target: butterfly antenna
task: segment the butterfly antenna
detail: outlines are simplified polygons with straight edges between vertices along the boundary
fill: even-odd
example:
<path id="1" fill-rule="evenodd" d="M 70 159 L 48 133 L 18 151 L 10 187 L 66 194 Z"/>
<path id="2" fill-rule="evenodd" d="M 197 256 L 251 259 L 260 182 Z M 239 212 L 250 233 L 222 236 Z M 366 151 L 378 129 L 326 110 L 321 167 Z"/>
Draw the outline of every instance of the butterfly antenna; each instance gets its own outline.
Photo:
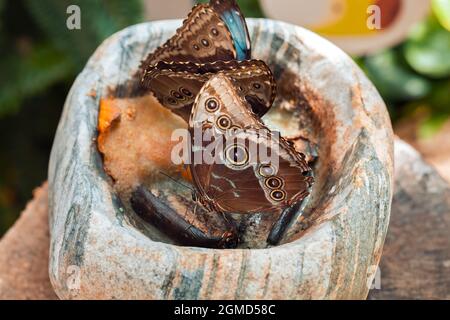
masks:
<path id="1" fill-rule="evenodd" d="M 194 189 L 182 183 L 176 179 L 165 173 L 161 171 L 159 171 L 160 173 L 161 174 L 165 176 L 173 181 L 178 184 L 192 191 L 193 193 L 194 191 Z"/>

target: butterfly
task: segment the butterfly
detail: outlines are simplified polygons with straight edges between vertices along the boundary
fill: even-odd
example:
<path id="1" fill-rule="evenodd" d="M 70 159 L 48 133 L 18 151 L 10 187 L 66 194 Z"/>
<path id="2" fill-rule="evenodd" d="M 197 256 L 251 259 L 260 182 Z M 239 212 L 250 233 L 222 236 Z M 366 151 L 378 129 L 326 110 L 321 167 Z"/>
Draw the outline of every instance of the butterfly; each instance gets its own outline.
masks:
<path id="1" fill-rule="evenodd" d="M 274 132 L 268 129 L 250 109 L 246 101 L 241 98 L 235 85 L 226 75 L 219 73 L 208 81 L 202 88 L 195 101 L 189 123 L 189 129 L 192 137 L 191 146 L 191 161 L 190 168 L 195 186 L 203 203 L 215 211 L 246 214 L 251 213 L 279 212 L 304 198 L 309 194 L 313 181 L 311 169 L 308 165 L 303 154 L 297 153 L 293 146 L 281 137 L 277 137 Z M 208 145 L 215 160 L 207 164 L 202 157 Z M 224 147 L 219 152 L 211 147 L 211 141 L 220 141 Z M 265 149 L 269 155 L 266 163 L 262 158 L 259 151 Z M 202 139 L 195 139 L 200 132 Z M 197 164 L 195 159 L 201 159 Z"/>
<path id="2" fill-rule="evenodd" d="M 276 93 L 276 84 L 269 67 L 261 60 L 251 60 L 251 45 L 248 30 L 243 16 L 235 1 L 213 0 L 208 4 L 202 4 L 196 5 L 173 37 L 148 56 L 141 65 L 141 78 L 143 87 L 153 92 L 161 104 L 181 116 L 188 121 L 192 105 L 195 97 L 202 86 L 210 77 L 220 71 L 226 72 L 230 78 L 237 82 L 242 96 L 249 102 L 253 111 L 260 117 L 268 111 L 274 101 Z"/>
<path id="3" fill-rule="evenodd" d="M 272 75 L 270 68 L 261 60 L 254 60 L 234 61 L 218 61 L 214 63 L 202 64 L 198 64 L 190 62 L 176 63 L 159 62 L 156 66 L 146 71 L 143 80 L 143 84 L 152 91 L 161 104 L 167 107 L 188 121 L 195 98 L 202 87 L 209 78 L 219 72 L 223 73 L 236 84 L 239 90 L 239 95 L 249 103 L 252 111 L 259 117 L 265 114 L 272 105 L 276 95 L 276 83 Z"/>
<path id="4" fill-rule="evenodd" d="M 188 16 L 183 22 L 182 26 L 176 30 L 175 35 L 158 48 L 145 59 L 142 65 L 146 67 L 150 67 L 156 65 L 159 61 L 174 62 L 180 62 L 209 63 L 218 61 L 243 60 L 248 60 L 251 56 L 251 43 L 246 23 L 244 17 L 235 0 L 212 0 L 207 4 L 197 4 L 191 11 Z"/>
<path id="5" fill-rule="evenodd" d="M 296 205 L 309 195 L 314 180 L 311 169 L 305 159 L 305 155 L 297 152 L 291 144 L 268 129 L 250 109 L 247 102 L 241 98 L 235 85 L 225 74 L 219 73 L 208 81 L 201 89 L 194 103 L 189 123 L 191 142 L 191 158 L 190 169 L 199 200 L 204 206 L 214 212 L 243 214 L 262 213 L 274 214 L 284 217 L 282 213 Z M 279 239 L 281 234 L 269 236 L 274 239 Z M 265 157 L 260 155 L 262 150 L 268 151 Z M 276 232 L 284 232 L 284 228 Z"/>

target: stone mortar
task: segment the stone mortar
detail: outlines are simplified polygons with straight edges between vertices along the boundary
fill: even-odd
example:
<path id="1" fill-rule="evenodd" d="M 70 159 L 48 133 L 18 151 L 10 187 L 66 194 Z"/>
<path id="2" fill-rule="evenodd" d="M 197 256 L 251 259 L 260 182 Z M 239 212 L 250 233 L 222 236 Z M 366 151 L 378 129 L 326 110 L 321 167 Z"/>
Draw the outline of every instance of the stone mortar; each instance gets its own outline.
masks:
<path id="1" fill-rule="evenodd" d="M 99 47 L 75 82 L 68 96 L 55 138 L 49 166 L 49 204 L 51 241 L 49 274 L 53 287 L 60 298 L 71 299 L 365 299 L 378 265 L 389 221 L 393 181 L 393 133 L 385 104 L 373 86 L 350 58 L 331 43 L 300 27 L 264 19 L 248 19 L 253 48 L 253 57 L 266 61 L 274 72 L 279 88 L 276 109 L 263 119 L 268 125 L 280 129 L 285 136 L 300 128 L 319 146 L 319 160 L 315 167 L 316 183 L 304 216 L 298 218 L 291 226 L 282 244 L 274 248 L 222 250 L 178 246 L 153 240 L 130 222 L 121 200 L 114 191 L 109 178 L 104 172 L 96 144 L 99 99 L 111 88 L 127 81 L 143 57 L 172 35 L 181 22 L 177 20 L 153 22 L 132 26 L 110 37 Z M 308 121 L 302 122 L 304 113 Z M 289 111 L 283 116 L 283 108 Z"/>

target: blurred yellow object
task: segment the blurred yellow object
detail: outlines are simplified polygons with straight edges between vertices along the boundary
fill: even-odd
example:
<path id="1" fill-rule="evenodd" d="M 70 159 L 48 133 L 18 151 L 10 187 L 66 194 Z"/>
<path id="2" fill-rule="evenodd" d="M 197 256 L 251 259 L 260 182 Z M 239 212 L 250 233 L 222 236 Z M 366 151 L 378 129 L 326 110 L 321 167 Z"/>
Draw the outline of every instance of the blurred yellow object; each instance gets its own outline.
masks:
<path id="1" fill-rule="evenodd" d="M 432 3 L 433 10 L 441 25 L 449 31 L 450 31 L 450 0 L 433 0 Z"/>
<path id="2" fill-rule="evenodd" d="M 260 0 L 262 8 L 268 17 L 306 27 L 317 33 L 326 37 L 351 54 L 359 55 L 372 53 L 398 43 L 405 38 L 411 26 L 422 19 L 428 11 L 430 0 L 299 0 Z"/>
<path id="3" fill-rule="evenodd" d="M 367 9 L 378 1 L 372 0 L 360 0 L 356 1 L 344 0 L 333 0 L 331 5 L 328 9 L 331 13 L 327 20 L 323 21 L 316 27 L 312 27 L 312 30 L 318 33 L 329 36 L 338 35 L 363 35 L 372 34 L 378 30 L 372 30 L 367 27 Z M 391 0 L 394 2 L 398 2 L 398 0 Z"/>

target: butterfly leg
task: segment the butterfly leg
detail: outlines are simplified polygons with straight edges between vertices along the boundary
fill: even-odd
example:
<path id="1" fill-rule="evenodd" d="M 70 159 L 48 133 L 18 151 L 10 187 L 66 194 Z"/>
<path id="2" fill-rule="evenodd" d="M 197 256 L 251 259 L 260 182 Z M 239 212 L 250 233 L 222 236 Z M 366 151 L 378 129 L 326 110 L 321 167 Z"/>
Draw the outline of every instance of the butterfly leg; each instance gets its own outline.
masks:
<path id="1" fill-rule="evenodd" d="M 281 214 L 277 220 L 273 225 L 271 229 L 267 239 L 267 243 L 271 245 L 277 245 L 280 241 L 286 230 L 298 211 L 302 209 L 302 206 L 305 200 L 302 200 L 283 210 Z"/>
<path id="2" fill-rule="evenodd" d="M 229 232 L 236 234 L 236 240 L 239 244 L 240 240 L 240 235 L 241 233 L 240 228 L 236 221 L 231 215 L 227 213 L 223 213 L 222 215 L 228 230 L 233 230 Z"/>
<path id="3" fill-rule="evenodd" d="M 159 200 L 159 199 L 143 186 L 140 186 L 133 191 L 130 200 L 133 210 L 145 221 L 151 224 L 174 240 L 177 244 L 185 246 L 198 246 L 212 248 L 235 248 L 238 242 L 237 237 L 237 233 L 232 231 L 226 231 L 220 237 L 208 235 L 187 221 L 171 208 Z"/>
<path id="4" fill-rule="evenodd" d="M 225 232 L 222 236 L 222 237 L 231 239 L 229 241 L 228 248 L 235 248 L 239 244 L 240 240 L 239 236 L 240 232 L 235 220 L 230 215 L 226 213 L 222 213 L 222 218 L 226 226 L 228 231 Z M 196 215 L 197 207 L 200 202 L 200 200 L 196 192 L 195 191 L 192 193 L 192 197 L 195 202 L 194 209 L 194 216 Z M 209 214 L 216 214 L 217 212 L 213 210 L 210 207 L 210 211 Z"/>

